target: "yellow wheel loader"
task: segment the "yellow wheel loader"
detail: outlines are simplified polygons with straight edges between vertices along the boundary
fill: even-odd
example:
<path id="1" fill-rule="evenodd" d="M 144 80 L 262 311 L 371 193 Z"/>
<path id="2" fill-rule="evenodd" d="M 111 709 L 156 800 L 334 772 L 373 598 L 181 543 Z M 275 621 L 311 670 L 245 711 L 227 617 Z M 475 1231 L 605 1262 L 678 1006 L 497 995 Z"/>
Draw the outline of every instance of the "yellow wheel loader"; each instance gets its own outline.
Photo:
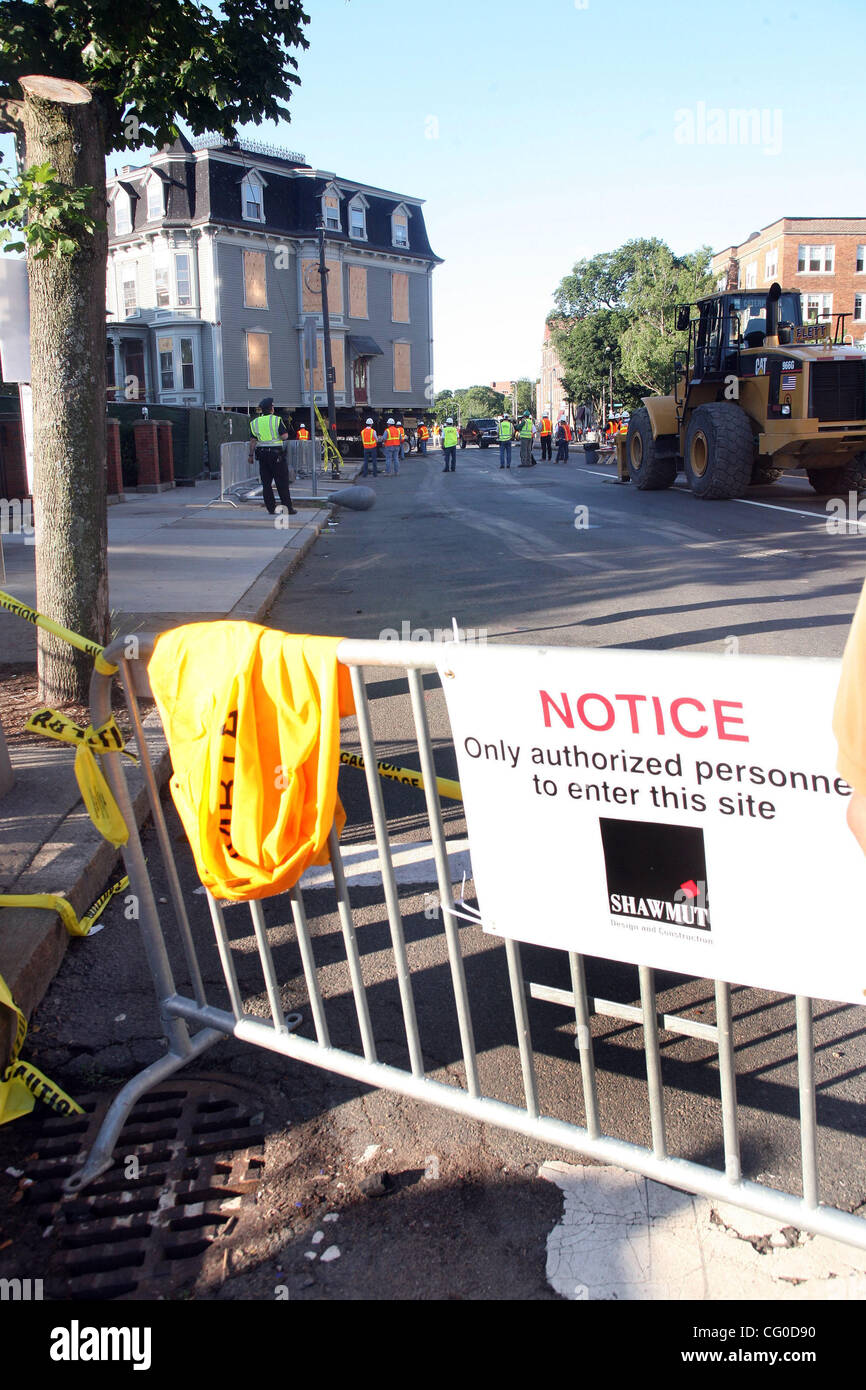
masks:
<path id="1" fill-rule="evenodd" d="M 767 293 L 746 290 L 720 293 L 677 309 L 677 328 L 688 331 L 687 349 L 676 360 L 676 385 L 672 396 L 645 397 L 643 406 L 632 414 L 620 459 L 633 483 L 642 491 L 668 488 L 682 469 L 694 495 L 709 501 L 743 496 L 751 485 L 774 482 L 786 469 L 804 469 L 816 492 L 839 494 L 866 490 L 866 353 L 840 342 L 846 315 L 838 315 L 834 341 L 828 322 L 802 324 L 800 292 L 782 290 L 775 282 Z"/>

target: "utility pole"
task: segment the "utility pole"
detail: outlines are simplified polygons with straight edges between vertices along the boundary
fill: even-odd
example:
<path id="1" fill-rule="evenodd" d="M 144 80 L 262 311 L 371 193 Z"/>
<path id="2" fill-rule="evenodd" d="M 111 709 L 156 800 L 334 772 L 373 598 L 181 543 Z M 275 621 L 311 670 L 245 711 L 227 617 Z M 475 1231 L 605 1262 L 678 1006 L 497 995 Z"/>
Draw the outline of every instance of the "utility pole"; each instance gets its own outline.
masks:
<path id="1" fill-rule="evenodd" d="M 334 375 L 332 360 L 329 314 L 328 287 L 324 239 L 324 223 L 321 219 L 318 224 L 319 264 L 323 329 L 324 357 L 328 412 L 328 423 L 329 429 L 336 426 L 336 418 L 334 394 Z"/>

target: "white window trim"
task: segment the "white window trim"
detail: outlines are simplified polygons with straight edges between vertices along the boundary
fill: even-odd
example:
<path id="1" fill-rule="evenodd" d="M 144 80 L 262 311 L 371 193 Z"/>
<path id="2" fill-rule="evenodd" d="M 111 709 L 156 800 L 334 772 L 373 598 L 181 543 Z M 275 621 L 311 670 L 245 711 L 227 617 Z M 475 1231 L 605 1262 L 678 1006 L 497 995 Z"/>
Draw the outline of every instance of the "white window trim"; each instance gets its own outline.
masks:
<path id="1" fill-rule="evenodd" d="M 188 246 L 184 246 L 174 251 L 172 258 L 172 284 L 174 295 L 173 303 L 178 308 L 192 308 L 195 304 L 196 300 L 194 284 L 194 273 L 192 248 Z M 177 269 L 179 256 L 186 256 L 188 264 L 189 303 L 182 305 L 180 301 L 179 281 Z"/>
<path id="2" fill-rule="evenodd" d="M 866 274 L 866 243 L 858 245 L 855 257 L 855 274 Z M 857 270 L 857 260 L 861 260 L 862 264 L 861 268 Z"/>
<path id="3" fill-rule="evenodd" d="M 320 199 L 320 209 L 322 224 L 326 233 L 330 232 L 341 233 L 343 228 L 340 213 L 340 204 L 344 196 L 340 189 L 334 183 L 330 183 L 323 189 Z M 336 226 L 330 226 L 328 222 L 328 211 L 324 200 L 329 196 L 337 199 Z"/>
<path id="4" fill-rule="evenodd" d="M 152 173 L 145 183 L 147 218 L 148 222 L 161 220 L 165 215 L 165 186 L 162 179 L 156 173 Z M 152 190 L 156 187 L 159 198 L 159 211 L 154 215 L 151 208 Z"/>
<path id="5" fill-rule="evenodd" d="M 797 274 L 818 276 L 835 274 L 835 243 L 833 244 L 798 244 L 798 265 Z M 817 271 L 809 268 L 808 261 L 812 259 L 811 252 L 820 248 L 822 265 Z M 804 269 L 799 268 L 801 259 L 806 263 Z M 827 269 L 827 251 L 829 251 L 830 265 Z M 806 255 L 800 255 L 803 251 Z"/>
<path id="6" fill-rule="evenodd" d="M 141 307 L 138 270 L 138 264 L 137 260 L 121 262 L 119 269 L 119 305 L 122 311 L 122 316 L 126 318 L 137 316 Z M 125 290 L 125 285 L 131 281 L 134 287 L 135 299 L 131 312 L 127 310 Z"/>
<path id="7" fill-rule="evenodd" d="M 174 287 L 171 267 L 168 260 L 155 258 L 153 262 L 154 297 L 155 308 L 162 310 L 171 308 L 177 301 L 173 296 Z M 157 274 L 164 271 L 166 283 L 168 298 L 166 305 L 159 305 Z"/>
<path id="8" fill-rule="evenodd" d="M 119 236 L 132 234 L 133 226 L 132 196 L 121 188 L 115 189 L 114 206 L 115 235 Z M 120 207 L 124 209 L 128 225 L 124 226 L 119 225 L 118 211 Z"/>
<path id="9" fill-rule="evenodd" d="M 853 322 L 860 323 L 866 321 L 866 290 L 854 295 L 854 309 L 852 318 Z M 857 312 L 857 301 L 860 300 L 860 313 Z"/>
<path id="10" fill-rule="evenodd" d="M 254 169 L 245 174 L 240 185 L 242 219 L 259 224 L 264 224 L 266 220 L 264 205 L 264 191 L 267 186 L 266 182 L 258 171 Z M 257 202 L 261 209 L 261 215 L 257 217 L 249 215 L 247 211 L 247 188 L 258 192 L 258 198 L 252 198 L 248 201 Z"/>
<path id="11" fill-rule="evenodd" d="M 269 310 L 267 276 L 267 253 L 256 248 L 245 247 L 242 251 L 243 283 L 244 297 L 244 307 L 262 310 Z M 265 270 L 264 280 L 265 298 L 265 304 L 250 304 L 247 299 L 246 254 L 257 254 L 262 256 Z"/>
<path id="12" fill-rule="evenodd" d="M 271 334 L 269 330 L 256 328 L 245 330 L 245 358 L 247 367 L 248 383 L 248 390 L 263 390 L 272 388 L 272 360 L 270 350 L 270 338 Z M 253 386 L 249 379 L 250 373 L 249 338 L 252 334 L 264 336 L 268 339 L 268 383 Z"/>
<path id="13" fill-rule="evenodd" d="M 409 232 L 409 210 L 405 205 L 401 204 L 392 210 L 391 219 L 392 246 L 402 249 L 409 249 L 410 245 Z M 406 241 L 397 241 L 396 236 L 395 218 L 399 215 L 405 216 L 406 225 Z"/>
<path id="14" fill-rule="evenodd" d="M 778 247 L 765 253 L 764 260 L 764 279 L 774 279 L 778 274 Z"/>
<path id="15" fill-rule="evenodd" d="M 366 212 L 369 206 L 368 200 L 361 194 L 357 194 L 348 205 L 348 233 L 351 240 L 364 241 L 368 240 L 366 225 Z M 362 219 L 362 231 L 354 232 L 352 228 L 352 212 L 360 210 Z"/>

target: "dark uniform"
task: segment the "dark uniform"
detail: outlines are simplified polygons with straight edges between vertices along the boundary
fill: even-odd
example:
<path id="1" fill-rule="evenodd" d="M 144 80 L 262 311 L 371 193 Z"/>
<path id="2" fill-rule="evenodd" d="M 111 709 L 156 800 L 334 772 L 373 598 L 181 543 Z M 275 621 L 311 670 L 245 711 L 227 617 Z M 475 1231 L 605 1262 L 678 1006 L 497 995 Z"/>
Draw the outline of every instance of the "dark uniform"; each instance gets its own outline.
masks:
<path id="1" fill-rule="evenodd" d="M 259 467 L 265 505 L 270 515 L 276 514 L 276 504 L 273 491 L 274 483 L 281 502 L 290 514 L 296 514 L 290 495 L 288 469 L 283 442 L 287 437 L 288 431 L 282 419 L 273 413 L 273 398 L 264 398 L 259 405 L 260 415 L 250 421 L 250 430 L 255 442 L 255 457 Z"/>

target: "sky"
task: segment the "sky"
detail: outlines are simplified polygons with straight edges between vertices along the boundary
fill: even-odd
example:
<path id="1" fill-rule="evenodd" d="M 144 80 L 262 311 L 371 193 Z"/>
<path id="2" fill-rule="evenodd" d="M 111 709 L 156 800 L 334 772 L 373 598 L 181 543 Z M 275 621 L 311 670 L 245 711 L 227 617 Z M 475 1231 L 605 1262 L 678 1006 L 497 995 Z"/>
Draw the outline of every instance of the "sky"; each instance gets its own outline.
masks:
<path id="1" fill-rule="evenodd" d="M 434 5 L 406 0 L 307 0 L 309 50 L 297 52 L 301 83 L 291 101 L 291 122 L 244 128 L 247 134 L 301 151 L 312 166 L 423 200 L 430 243 L 443 262 L 434 273 L 434 369 L 436 390 L 539 374 L 544 322 L 557 286 L 578 260 L 616 247 L 634 237 L 662 237 L 676 252 L 735 244 L 781 216 L 865 215 L 862 64 L 866 43 L 866 4 L 861 0 L 794 0 L 727 0 L 721 7 L 694 0 L 536 0 L 531 6 L 510 0 L 440 0 Z M 731 110 L 756 111 L 742 133 Z"/>
<path id="2" fill-rule="evenodd" d="M 533 3 L 441 0 L 436 5 L 400 0 L 308 0 L 310 49 L 299 55 L 300 87 L 292 99 L 291 125 L 261 130 L 302 151 L 312 165 L 422 199 L 431 247 L 445 262 L 434 271 L 434 367 L 436 389 L 538 375 L 545 319 L 557 286 L 577 260 L 617 247 L 632 237 L 661 237 L 678 253 L 706 244 L 720 250 L 782 216 L 865 215 L 862 56 L 866 48 L 866 6 L 860 1 L 727 0 L 721 7 L 688 0 L 537 0 Z M 742 133 L 731 109 L 759 112 Z"/>

